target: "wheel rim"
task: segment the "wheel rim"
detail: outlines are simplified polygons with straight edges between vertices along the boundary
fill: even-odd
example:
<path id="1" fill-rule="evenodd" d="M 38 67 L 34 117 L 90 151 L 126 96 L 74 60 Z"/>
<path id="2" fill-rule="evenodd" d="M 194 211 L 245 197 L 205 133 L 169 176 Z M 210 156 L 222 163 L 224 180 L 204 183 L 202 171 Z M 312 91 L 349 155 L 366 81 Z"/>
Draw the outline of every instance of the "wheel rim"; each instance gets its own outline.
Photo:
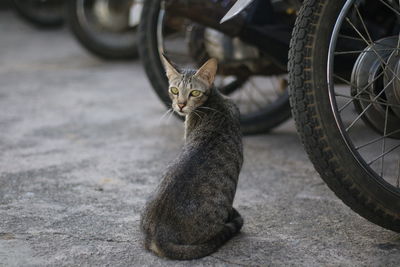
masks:
<path id="1" fill-rule="evenodd" d="M 400 141 L 400 117 L 396 114 L 400 105 L 397 98 L 394 102 L 392 94 L 397 94 L 400 88 L 397 81 L 399 76 L 397 72 L 398 58 L 392 55 L 399 49 L 400 39 L 397 31 L 396 45 L 390 53 L 384 54 L 380 46 L 384 37 L 389 37 L 393 35 L 383 36 L 371 31 L 368 26 L 373 25 L 373 21 L 366 21 L 366 14 L 360 5 L 360 1 L 348 0 L 344 5 L 338 17 L 332 33 L 328 53 L 327 78 L 329 93 L 329 100 L 337 126 L 347 147 L 363 169 L 384 187 L 394 194 L 400 197 Z M 340 73 L 338 65 L 345 60 L 353 62 L 352 78 L 344 77 Z M 383 0 L 378 0 L 382 8 L 386 8 L 400 16 L 400 8 L 398 4 L 396 10 L 391 4 Z M 365 46 L 359 50 L 355 49 L 343 50 L 351 43 L 356 47 Z M 366 83 L 364 75 L 367 69 L 369 78 Z M 379 116 L 382 116 L 382 107 L 384 121 L 379 121 Z M 346 86 L 338 86 L 339 82 Z M 355 106 L 355 111 L 350 108 Z"/>
<path id="2" fill-rule="evenodd" d="M 242 76 L 228 75 L 223 75 L 220 73 L 217 77 L 215 84 L 221 92 L 229 96 L 239 108 L 241 112 L 241 117 L 242 121 L 254 119 L 278 107 L 288 103 L 287 82 L 286 83 L 287 74 L 282 74 L 272 75 L 268 77 L 260 75 L 250 75 L 246 74 Z M 176 17 L 177 20 L 182 19 L 181 25 L 175 27 L 181 26 L 185 30 L 178 31 L 174 37 L 180 38 L 179 44 L 171 37 L 165 34 L 168 23 L 167 12 L 163 7 L 163 0 L 161 2 L 157 26 L 157 42 L 158 52 L 160 56 L 164 53 L 174 62 L 178 65 L 193 68 L 197 68 L 201 62 L 210 57 L 209 54 L 197 61 L 193 59 L 187 50 L 184 55 L 182 51 L 188 48 L 188 33 L 197 25 L 185 19 Z M 181 46 L 186 42 L 186 47 Z M 220 69 L 222 63 L 220 61 Z M 180 52 L 173 51 L 174 49 Z"/>
<path id="3" fill-rule="evenodd" d="M 81 26 L 89 36 L 105 46 L 116 49 L 135 46 L 136 44 L 136 36 L 134 33 L 137 27 L 138 18 L 130 17 L 139 15 L 143 2 L 130 0 L 126 1 L 120 1 L 121 5 L 119 9 L 111 5 L 111 4 L 115 3 L 109 0 L 78 0 L 76 6 L 78 19 Z"/>

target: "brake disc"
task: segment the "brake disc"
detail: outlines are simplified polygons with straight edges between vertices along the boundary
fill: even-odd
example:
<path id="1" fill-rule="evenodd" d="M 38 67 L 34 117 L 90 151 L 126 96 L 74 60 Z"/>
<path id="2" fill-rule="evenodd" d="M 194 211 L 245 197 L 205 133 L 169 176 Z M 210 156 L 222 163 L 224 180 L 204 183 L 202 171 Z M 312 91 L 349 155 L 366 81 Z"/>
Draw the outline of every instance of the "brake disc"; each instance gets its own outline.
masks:
<path id="1" fill-rule="evenodd" d="M 385 131 L 385 123 L 386 125 L 386 134 L 399 129 L 400 119 L 391 109 L 387 111 L 387 107 L 386 103 L 391 103 L 387 100 L 393 98 L 391 95 L 395 93 L 394 84 L 393 74 L 388 68 L 394 69 L 386 63 L 393 53 L 398 41 L 398 37 L 394 36 L 378 40 L 364 49 L 358 57 L 354 65 L 351 77 L 351 94 L 356 111 L 362 115 L 362 119 L 373 129 L 382 135 Z M 393 65 L 397 65 L 398 55 L 392 57 Z M 396 138 L 400 138 L 400 133 L 389 136 Z M 392 74 L 390 78 L 388 73 Z M 386 119 L 386 114 L 388 115 Z"/>

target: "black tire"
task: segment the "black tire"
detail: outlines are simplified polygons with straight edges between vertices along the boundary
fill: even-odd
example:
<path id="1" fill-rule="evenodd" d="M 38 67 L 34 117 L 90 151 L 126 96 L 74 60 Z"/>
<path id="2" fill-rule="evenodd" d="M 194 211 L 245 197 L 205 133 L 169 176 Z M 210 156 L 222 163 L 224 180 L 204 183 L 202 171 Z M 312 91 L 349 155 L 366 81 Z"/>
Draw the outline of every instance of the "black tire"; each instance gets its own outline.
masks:
<path id="1" fill-rule="evenodd" d="M 53 5 L 50 9 L 46 7 L 46 2 L 40 4 L 40 7 L 35 7 L 32 3 L 34 1 L 18 0 L 13 0 L 12 3 L 19 16 L 36 26 L 42 28 L 57 28 L 63 26 L 64 22 L 64 1 L 58 1 L 52 4 Z M 56 5 L 56 10 L 54 9 L 54 5 Z"/>
<path id="2" fill-rule="evenodd" d="M 308 154 L 316 169 L 327 184 L 343 202 L 357 213 L 373 223 L 394 231 L 400 232 L 400 190 L 389 184 L 363 165 L 346 143 L 335 120 L 334 113 L 330 104 L 327 80 L 327 67 L 328 49 L 330 40 L 336 20 L 346 1 L 342 0 L 333 1 L 323 0 L 306 0 L 299 14 L 293 33 L 289 57 L 289 71 L 290 101 L 298 132 Z"/>
<path id="3" fill-rule="evenodd" d="M 72 32 L 81 45 L 90 52 L 96 56 L 104 59 L 111 60 L 124 60 L 135 59 L 138 57 L 137 46 L 137 38 L 131 42 L 123 44 L 116 39 L 116 41 L 112 43 L 110 42 L 104 42 L 97 33 L 90 30 L 83 25 L 79 17 L 78 6 L 81 1 L 79 0 L 67 0 L 67 18 L 69 26 Z M 136 32 L 132 32 L 131 34 L 136 35 Z"/>
<path id="4" fill-rule="evenodd" d="M 143 7 L 142 16 L 138 31 L 139 45 L 139 52 L 145 71 L 154 90 L 163 103 L 167 106 L 170 106 L 171 101 L 168 95 L 168 83 L 158 50 L 157 33 L 157 26 L 160 10 L 160 4 L 161 0 L 146 0 Z M 268 106 L 256 113 L 243 115 L 241 120 L 243 133 L 246 134 L 255 134 L 267 132 L 289 119 L 291 115 L 288 94 L 286 89 L 286 93 L 277 99 L 273 104 Z"/>

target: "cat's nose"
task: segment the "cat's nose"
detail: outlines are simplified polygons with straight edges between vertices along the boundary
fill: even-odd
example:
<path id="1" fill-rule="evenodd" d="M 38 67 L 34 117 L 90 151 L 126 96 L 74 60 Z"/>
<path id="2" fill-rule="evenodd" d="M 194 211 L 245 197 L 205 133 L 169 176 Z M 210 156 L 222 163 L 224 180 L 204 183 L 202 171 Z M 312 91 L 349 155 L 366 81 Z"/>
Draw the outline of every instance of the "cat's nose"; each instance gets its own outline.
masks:
<path id="1" fill-rule="evenodd" d="M 177 104 L 181 111 L 186 105 L 186 103 L 179 103 Z"/>

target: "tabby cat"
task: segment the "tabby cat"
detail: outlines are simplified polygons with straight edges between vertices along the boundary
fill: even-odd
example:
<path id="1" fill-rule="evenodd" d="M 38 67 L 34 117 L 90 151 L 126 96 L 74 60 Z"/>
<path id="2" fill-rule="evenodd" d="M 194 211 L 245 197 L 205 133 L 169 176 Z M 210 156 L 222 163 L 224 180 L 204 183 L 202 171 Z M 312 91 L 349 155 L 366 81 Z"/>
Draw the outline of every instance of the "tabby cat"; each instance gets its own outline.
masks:
<path id="1" fill-rule="evenodd" d="M 242 140 L 239 118 L 239 110 L 232 102 L 220 94 L 213 84 L 217 69 L 217 62 L 214 58 L 209 60 L 197 71 L 188 70 L 178 71 L 166 57 L 163 57 L 169 84 L 169 93 L 174 111 L 185 117 L 185 143 L 181 152 L 178 157 L 167 169 L 159 186 L 144 208 L 141 219 L 141 228 L 144 234 L 145 248 L 162 257 L 181 260 L 186 260 L 204 257 L 218 250 L 223 244 L 240 231 L 243 224 L 243 220 L 239 213 L 232 207 L 239 175 L 243 161 Z"/>

